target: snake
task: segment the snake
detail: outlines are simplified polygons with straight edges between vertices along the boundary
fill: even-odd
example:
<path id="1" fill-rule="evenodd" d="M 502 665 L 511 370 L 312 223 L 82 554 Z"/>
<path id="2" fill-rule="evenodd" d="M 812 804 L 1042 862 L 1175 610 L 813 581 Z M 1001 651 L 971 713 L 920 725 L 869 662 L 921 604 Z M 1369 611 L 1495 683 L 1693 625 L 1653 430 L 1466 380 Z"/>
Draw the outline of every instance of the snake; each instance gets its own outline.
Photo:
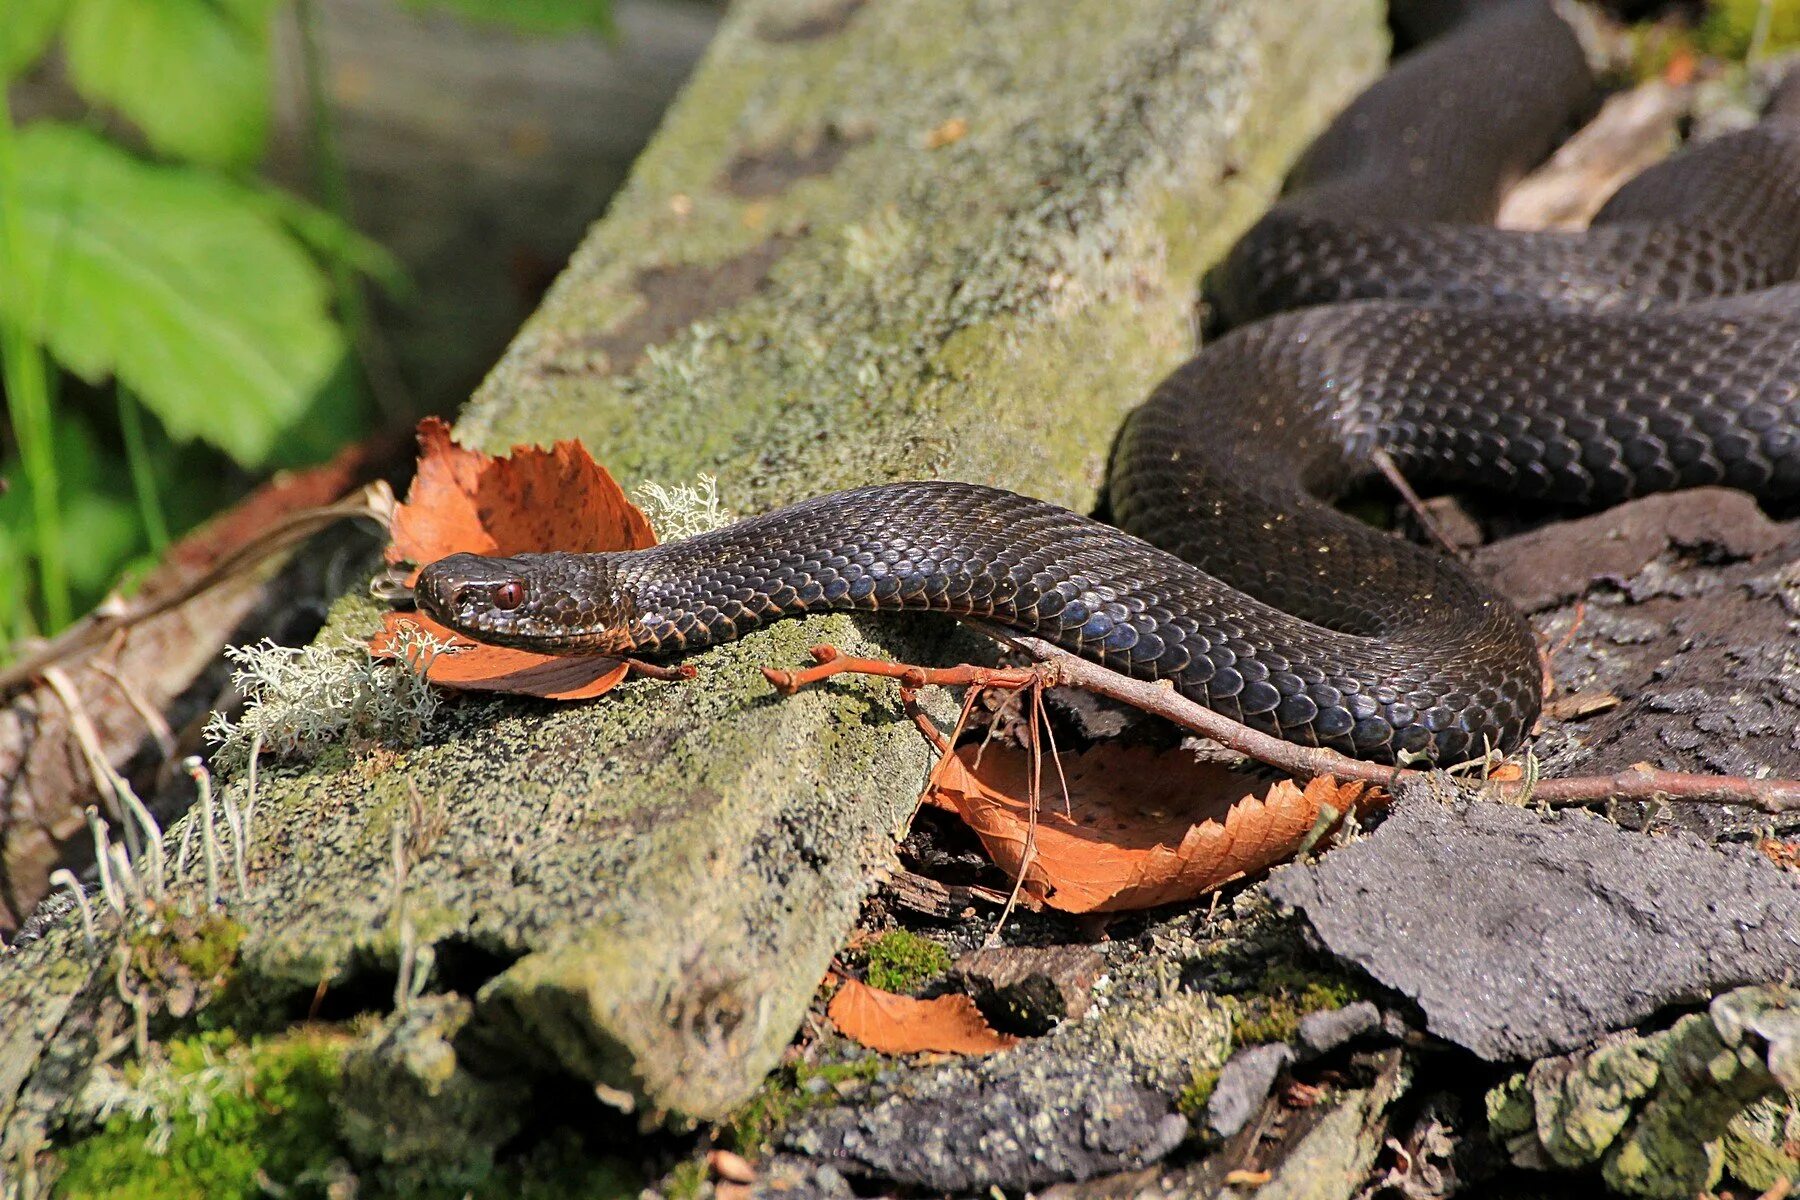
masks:
<path id="1" fill-rule="evenodd" d="M 891 481 L 818 496 L 697 535 L 630 552 L 446 556 L 421 570 L 414 593 L 421 611 L 473 640 L 556 655 L 673 656 L 738 638 L 775 620 L 826 612 L 932 611 L 1004 625 L 1136 678 L 1169 681 L 1179 694 L 1257 730 L 1375 762 L 1449 764 L 1522 744 L 1540 712 L 1544 677 L 1532 631 L 1521 613 L 1459 562 L 1340 512 L 1332 502 L 1382 468 L 1413 484 L 1593 507 L 1682 486 L 1728 485 L 1774 501 L 1800 493 L 1800 70 L 1790 74 L 1755 125 L 1687 147 L 1623 184 L 1584 231 L 1514 231 L 1492 224 L 1502 196 L 1596 108 L 1599 87 L 1575 32 L 1548 0 L 1394 0 L 1391 23 L 1408 47 L 1302 153 L 1277 200 L 1202 284 L 1224 327 L 1127 417 L 1114 443 L 1098 518 L 991 486 L 946 480 Z"/>

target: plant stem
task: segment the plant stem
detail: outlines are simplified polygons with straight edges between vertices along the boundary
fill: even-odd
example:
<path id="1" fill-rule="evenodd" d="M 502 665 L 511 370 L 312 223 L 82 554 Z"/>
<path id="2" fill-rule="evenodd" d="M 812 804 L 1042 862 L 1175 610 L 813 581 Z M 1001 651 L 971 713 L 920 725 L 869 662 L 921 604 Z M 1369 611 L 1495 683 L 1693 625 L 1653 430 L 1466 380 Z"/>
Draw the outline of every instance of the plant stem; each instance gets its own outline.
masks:
<path id="1" fill-rule="evenodd" d="M 50 379 L 42 346 L 32 337 L 27 316 L 16 308 L 0 314 L 0 373 L 31 503 L 38 592 L 48 628 L 61 628 L 73 616 L 63 540 L 50 396 Z M 5 89 L 0 87 L 0 294 L 18 296 L 21 290 L 19 213 L 20 203 L 12 117 Z"/>
<path id="2" fill-rule="evenodd" d="M 166 517 L 157 489 L 143 423 L 141 405 L 123 382 L 115 384 L 119 421 L 130 474 L 142 523 L 151 549 L 159 555 L 166 550 L 170 540 Z"/>

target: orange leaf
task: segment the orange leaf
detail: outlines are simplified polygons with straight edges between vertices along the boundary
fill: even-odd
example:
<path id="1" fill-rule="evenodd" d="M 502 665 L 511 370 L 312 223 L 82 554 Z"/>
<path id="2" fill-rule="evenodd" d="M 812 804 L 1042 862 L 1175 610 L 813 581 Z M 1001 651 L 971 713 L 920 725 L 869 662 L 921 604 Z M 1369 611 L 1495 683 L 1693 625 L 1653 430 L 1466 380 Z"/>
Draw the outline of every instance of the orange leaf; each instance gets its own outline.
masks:
<path id="1" fill-rule="evenodd" d="M 421 565 L 456 552 L 498 555 L 554 550 L 581 552 L 639 549 L 656 543 L 647 519 L 578 441 L 560 441 L 548 450 L 527 446 L 516 447 L 510 455 L 500 459 L 453 443 L 448 426 L 438 418 L 426 418 L 417 428 L 422 455 L 406 501 L 395 509 L 388 562 L 410 561 Z"/>
<path id="2" fill-rule="evenodd" d="M 1025 876 L 1024 894 L 1063 911 L 1079 913 L 1133 910 L 1188 900 L 1290 858 L 1304 845 L 1326 803 L 1340 814 L 1384 805 L 1385 795 L 1360 783 L 1339 784 L 1329 777 L 1316 778 L 1303 789 L 1286 780 L 1269 785 L 1213 764 L 1196 763 L 1188 754 L 1104 744 L 1089 751 L 1061 757 L 1071 798 L 1065 814 L 1055 765 L 1045 763 L 1035 850 Z M 931 801 L 956 811 L 979 836 L 991 858 L 1008 874 L 1016 876 L 1024 859 L 1029 820 L 1029 756 L 1023 751 L 993 745 L 961 749 L 940 767 Z"/>
<path id="3" fill-rule="evenodd" d="M 473 643 L 421 613 L 385 613 L 382 628 L 370 641 L 371 652 L 380 659 L 397 657 L 397 638 L 408 625 L 454 645 L 454 650 L 435 657 L 424 672 L 430 682 L 452 689 L 523 694 L 564 701 L 597 698 L 625 679 L 630 667 L 619 659 L 597 656 L 575 657 L 546 656 L 519 650 Z"/>
<path id="4" fill-rule="evenodd" d="M 948 995 L 925 1001 L 876 989 L 856 980 L 844 980 L 829 1005 L 828 1016 L 841 1033 L 864 1046 L 885 1054 L 903 1054 L 929 1051 L 981 1055 L 1016 1045 L 1018 1038 L 993 1031 L 968 995 Z"/>

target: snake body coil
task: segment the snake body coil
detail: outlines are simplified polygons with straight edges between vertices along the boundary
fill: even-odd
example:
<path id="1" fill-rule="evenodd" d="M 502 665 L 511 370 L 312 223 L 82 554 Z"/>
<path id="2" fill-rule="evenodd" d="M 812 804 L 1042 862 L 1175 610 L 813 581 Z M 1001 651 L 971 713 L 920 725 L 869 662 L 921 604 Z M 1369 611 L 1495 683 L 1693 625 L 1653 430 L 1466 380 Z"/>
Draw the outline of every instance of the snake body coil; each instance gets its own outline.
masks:
<path id="1" fill-rule="evenodd" d="M 1457 564 L 1344 517 L 1328 503 L 1385 456 L 1410 480 L 1590 504 L 1699 483 L 1741 487 L 1768 498 L 1800 495 L 1800 283 L 1800 187 L 1800 82 L 1792 79 L 1761 124 L 1678 155 L 1625 186 L 1586 233 L 1517 233 L 1487 227 L 1501 195 L 1592 103 L 1593 83 L 1573 35 L 1544 0 L 1463 1 L 1468 13 L 1366 91 L 1302 158 L 1283 200 L 1244 238 L 1211 282 L 1214 304 L 1236 327 L 1177 371 L 1127 421 L 1112 457 L 1107 504 L 1118 528 L 1002 490 L 951 482 L 894 483 L 823 496 L 687 540 L 632 553 L 443 559 L 421 574 L 417 596 L 431 616 L 478 639 L 555 653 L 674 653 L 737 637 L 774 619 L 827 610 L 931 609 L 1010 624 L 1137 677 L 1170 679 L 1183 694 L 1260 730 L 1382 761 L 1415 755 L 1443 763 L 1519 743 L 1538 712 L 1541 676 L 1525 620 Z M 1422 30 L 1443 10 L 1401 2 L 1396 20 Z"/>

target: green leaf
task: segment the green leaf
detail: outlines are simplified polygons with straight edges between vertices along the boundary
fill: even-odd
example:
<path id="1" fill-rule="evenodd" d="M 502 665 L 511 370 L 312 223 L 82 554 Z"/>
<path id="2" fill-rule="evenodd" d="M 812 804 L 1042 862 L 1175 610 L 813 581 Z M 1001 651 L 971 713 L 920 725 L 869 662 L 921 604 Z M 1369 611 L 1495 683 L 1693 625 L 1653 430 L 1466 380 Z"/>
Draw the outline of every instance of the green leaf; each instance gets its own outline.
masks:
<path id="1" fill-rule="evenodd" d="M 345 355 L 344 340 L 328 311 L 328 289 L 322 272 L 249 191 L 196 169 L 148 165 L 85 129 L 42 122 L 20 131 L 16 147 L 19 192 L 17 277 L 0 282 L 0 306 L 47 346 L 64 367 L 94 383 L 116 373 L 177 439 L 203 438 L 248 466 L 265 461 L 282 431 L 299 417 Z"/>
<path id="2" fill-rule="evenodd" d="M 114 107 L 137 125 L 154 148 L 169 155 L 221 166 L 246 165 L 261 156 L 268 127 L 271 86 L 269 45 L 270 19 L 277 0 L 73 0 L 64 40 L 72 81 L 89 100 Z"/>
<path id="3" fill-rule="evenodd" d="M 0 0 L 0 83 L 10 80 L 31 66 L 44 51 L 63 19 L 68 0 Z"/>
<path id="4" fill-rule="evenodd" d="M 611 35 L 614 31 L 611 0 L 408 0 L 409 6 L 421 10 L 437 9 L 451 12 L 467 20 L 504 27 L 522 33 L 538 35 L 560 35 L 593 30 Z"/>

